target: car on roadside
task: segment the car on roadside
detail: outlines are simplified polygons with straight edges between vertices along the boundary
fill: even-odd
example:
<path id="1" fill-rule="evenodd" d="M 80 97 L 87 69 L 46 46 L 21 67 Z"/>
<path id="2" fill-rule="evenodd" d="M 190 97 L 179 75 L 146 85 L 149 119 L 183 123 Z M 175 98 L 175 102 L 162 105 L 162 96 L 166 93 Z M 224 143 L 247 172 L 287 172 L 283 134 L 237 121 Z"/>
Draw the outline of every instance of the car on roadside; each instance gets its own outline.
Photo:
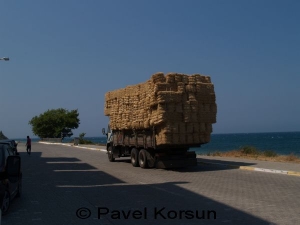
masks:
<path id="1" fill-rule="evenodd" d="M 21 164 L 21 160 L 20 156 L 14 154 L 11 150 L 10 146 L 4 143 L 0 143 L 0 203 L 2 214 L 3 215 L 7 214 L 8 212 L 11 201 L 16 197 L 20 197 L 22 193 L 22 179 Z"/>
<path id="2" fill-rule="evenodd" d="M 15 155 L 19 155 L 18 150 L 17 152 L 17 147 L 18 143 L 14 140 L 10 139 L 6 139 L 4 140 L 0 140 L 0 144 L 6 144 L 10 145 L 11 148 Z"/>

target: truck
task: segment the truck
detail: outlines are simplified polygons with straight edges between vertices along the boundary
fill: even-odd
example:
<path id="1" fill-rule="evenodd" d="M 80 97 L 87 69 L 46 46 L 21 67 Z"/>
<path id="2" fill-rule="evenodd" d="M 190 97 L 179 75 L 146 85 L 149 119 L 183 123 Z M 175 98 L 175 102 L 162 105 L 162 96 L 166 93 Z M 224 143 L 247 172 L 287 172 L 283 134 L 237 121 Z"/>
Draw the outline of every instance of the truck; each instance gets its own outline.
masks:
<path id="1" fill-rule="evenodd" d="M 129 157 L 133 167 L 149 168 L 161 168 L 163 169 L 184 167 L 197 165 L 196 152 L 189 149 L 193 147 L 198 147 L 210 141 L 210 135 L 212 131 L 212 124 L 216 122 L 216 106 L 214 89 L 209 77 L 198 74 L 189 75 L 174 73 L 170 73 L 166 75 L 160 72 L 152 75 L 150 80 L 140 84 L 131 86 L 106 93 L 105 100 L 105 107 L 104 114 L 110 118 L 108 129 L 102 128 L 102 132 L 107 138 L 106 148 L 109 162 L 114 162 L 116 158 Z"/>
<path id="2" fill-rule="evenodd" d="M 107 133 L 103 127 L 103 134 L 107 136 L 107 141 L 106 146 L 108 158 L 110 162 L 114 162 L 116 158 L 125 157 L 130 157 L 131 162 L 132 166 L 136 167 L 140 166 L 142 168 L 175 168 L 191 166 L 196 166 L 197 164 L 196 154 L 195 151 L 189 151 L 189 147 L 199 147 L 199 145 L 156 145 L 156 139 L 155 141 L 156 131 L 154 126 L 152 129 L 128 130 L 111 130 L 108 125 Z"/>

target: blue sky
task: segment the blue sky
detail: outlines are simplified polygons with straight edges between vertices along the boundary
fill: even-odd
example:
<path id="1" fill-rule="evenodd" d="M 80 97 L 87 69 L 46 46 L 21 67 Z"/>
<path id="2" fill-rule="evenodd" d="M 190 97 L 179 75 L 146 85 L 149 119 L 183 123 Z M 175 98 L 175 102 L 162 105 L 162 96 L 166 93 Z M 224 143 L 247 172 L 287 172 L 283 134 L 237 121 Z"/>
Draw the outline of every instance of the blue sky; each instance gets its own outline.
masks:
<path id="1" fill-rule="evenodd" d="M 48 109 L 62 108 L 79 110 L 81 123 L 78 129 L 74 131 L 75 136 L 84 131 L 87 136 L 101 136 L 101 128 L 107 126 L 108 118 L 104 116 L 104 95 L 108 91 L 147 81 L 154 72 L 177 72 L 189 74 L 198 73 L 210 75 L 215 87 L 218 107 L 217 122 L 213 127 L 215 133 L 275 132 L 280 131 L 300 131 L 300 106 L 299 102 L 300 92 L 300 25 L 300 2 L 291 0 L 287 1 L 265 0 L 240 1 L 236 0 L 180 0 L 86 0 L 54 0 L 50 1 L 29 0 L 25 1 L 1 1 L 0 10 L 0 57 L 9 56 L 11 61 L 0 61 L 1 90 L 0 113 L 0 128 L 8 138 L 20 138 L 33 135 L 28 121 L 34 116 L 42 113 Z"/>

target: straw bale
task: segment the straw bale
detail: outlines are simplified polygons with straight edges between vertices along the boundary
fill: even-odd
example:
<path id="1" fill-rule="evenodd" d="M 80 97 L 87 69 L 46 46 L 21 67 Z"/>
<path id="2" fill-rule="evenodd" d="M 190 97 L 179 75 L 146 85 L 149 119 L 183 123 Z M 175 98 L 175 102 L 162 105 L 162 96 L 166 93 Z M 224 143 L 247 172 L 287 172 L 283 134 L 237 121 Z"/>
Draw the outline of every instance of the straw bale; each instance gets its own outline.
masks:
<path id="1" fill-rule="evenodd" d="M 211 109 L 210 104 L 203 104 L 203 111 L 206 112 L 210 112 L 210 107 Z"/>
<path id="2" fill-rule="evenodd" d="M 164 73 L 160 72 L 159 73 L 155 73 L 157 74 L 152 75 L 151 80 L 153 83 L 162 83 L 166 82 L 166 77 L 165 79 Z"/>
<path id="3" fill-rule="evenodd" d="M 177 102 L 181 102 L 182 94 L 183 93 L 171 91 L 160 91 L 159 93 L 158 91 L 157 98 L 157 103 L 162 103 Z"/>
<path id="4" fill-rule="evenodd" d="M 198 105 L 199 105 L 197 101 L 191 100 L 186 102 L 188 103 L 186 104 L 189 104 L 191 109 L 191 112 L 197 112 L 198 110 Z"/>
<path id="5" fill-rule="evenodd" d="M 212 93 L 214 93 L 214 85 L 211 83 L 207 83 L 205 86 L 205 87 L 207 91 L 207 92 Z"/>
<path id="6" fill-rule="evenodd" d="M 200 143 L 207 143 L 206 140 L 206 135 L 202 134 L 199 135 Z"/>
<path id="7" fill-rule="evenodd" d="M 188 76 L 184 74 L 170 73 L 165 76 L 163 73 L 156 73 L 146 82 L 135 85 L 131 85 L 124 88 L 108 92 L 105 95 L 104 114 L 110 117 L 110 125 L 112 129 L 147 129 L 153 126 L 162 128 L 158 129 L 157 144 L 175 144 L 179 143 L 181 144 L 204 143 L 209 140 L 207 136 L 212 132 L 212 123 L 216 122 L 217 107 L 213 84 L 211 82 L 209 77 L 198 74 Z"/>
<path id="8" fill-rule="evenodd" d="M 154 92 L 156 93 L 160 91 L 175 91 L 175 93 L 178 89 L 178 87 L 176 83 L 156 83 L 154 87 Z"/>
<path id="9" fill-rule="evenodd" d="M 184 133 L 180 133 L 179 136 L 179 140 L 180 144 L 186 144 L 187 140 L 186 142 L 186 134 Z"/>
<path id="10" fill-rule="evenodd" d="M 209 95 L 209 99 L 210 103 L 215 103 L 216 99 L 216 97 L 214 93 L 210 93 Z"/>
<path id="11" fill-rule="evenodd" d="M 202 82 L 202 78 L 201 74 L 194 74 L 191 76 L 195 77 L 195 82 Z"/>
<path id="12" fill-rule="evenodd" d="M 205 93 L 205 87 L 206 89 L 205 85 L 207 84 L 201 82 L 197 82 L 195 83 L 196 87 L 196 91 L 199 93 Z"/>
<path id="13" fill-rule="evenodd" d="M 183 75 L 182 78 L 182 83 L 187 84 L 189 83 L 189 79 L 187 75 Z"/>
<path id="14" fill-rule="evenodd" d="M 180 103 L 168 103 L 166 104 L 167 108 L 167 111 L 170 112 L 177 112 L 176 109 L 176 105 Z"/>
<path id="15" fill-rule="evenodd" d="M 182 82 L 182 77 L 185 75 L 181 74 L 176 74 L 175 77 L 175 82 L 177 83 Z"/>
<path id="16" fill-rule="evenodd" d="M 198 122 L 199 121 L 206 123 L 216 123 L 216 115 L 214 114 L 212 114 L 208 112 L 201 112 L 197 114 L 198 118 Z"/>
<path id="17" fill-rule="evenodd" d="M 162 133 L 160 137 L 160 140 L 162 144 L 172 144 L 172 133 Z"/>
<path id="18" fill-rule="evenodd" d="M 175 111 L 178 112 L 182 113 L 183 111 L 183 104 L 181 103 L 176 103 L 175 107 L 176 107 Z"/>
<path id="19" fill-rule="evenodd" d="M 166 112 L 167 110 L 167 103 L 163 104 L 164 103 L 160 104 L 157 104 L 157 110 L 153 111 L 156 112 Z"/>
<path id="20" fill-rule="evenodd" d="M 190 99 L 188 99 L 188 94 L 184 92 L 185 93 L 182 93 L 181 97 L 182 95 L 181 100 L 181 101 L 183 104 Z"/>
<path id="21" fill-rule="evenodd" d="M 199 123 L 199 132 L 202 133 L 206 131 L 206 127 L 205 123 Z"/>
<path id="22" fill-rule="evenodd" d="M 209 143 L 211 139 L 211 137 L 208 133 L 206 136 L 205 134 L 205 142 L 203 143 Z"/>
<path id="23" fill-rule="evenodd" d="M 157 114 L 157 119 L 156 123 L 161 123 L 157 121 L 163 121 L 161 122 L 168 121 L 182 121 L 183 115 L 182 117 L 182 113 L 172 112 L 165 112 Z"/>
<path id="24" fill-rule="evenodd" d="M 196 77 L 194 76 L 188 76 L 188 80 L 189 84 L 192 84 L 196 82 Z"/>
<path id="25" fill-rule="evenodd" d="M 183 118 L 184 122 L 189 123 L 194 123 L 198 122 L 198 118 L 199 118 L 197 113 L 190 113 L 192 112 L 188 113 L 187 112 L 183 114 Z"/>
<path id="26" fill-rule="evenodd" d="M 193 135 L 186 135 L 186 140 L 187 144 L 194 144 L 193 137 Z"/>
<path id="27" fill-rule="evenodd" d="M 179 133 L 185 134 L 183 133 L 186 133 L 186 124 L 184 122 L 180 122 L 178 123 Z"/>
<path id="28" fill-rule="evenodd" d="M 200 131 L 200 127 L 199 123 L 193 123 L 193 132 L 195 133 L 199 133 Z"/>
<path id="29" fill-rule="evenodd" d="M 210 104 L 210 112 L 216 113 L 217 111 L 217 104 Z"/>
<path id="30" fill-rule="evenodd" d="M 200 137 L 198 133 L 194 133 L 193 136 L 193 143 L 200 143 Z"/>
<path id="31" fill-rule="evenodd" d="M 186 92 L 185 85 L 183 82 L 177 82 L 177 91 L 180 92 Z"/>
<path id="32" fill-rule="evenodd" d="M 185 86 L 186 92 L 192 92 L 192 93 L 197 91 L 197 87 L 195 83 L 190 83 Z"/>
<path id="33" fill-rule="evenodd" d="M 166 78 L 166 82 L 169 83 L 175 83 L 175 79 L 176 73 L 168 73 L 165 78 Z"/>
<path id="34" fill-rule="evenodd" d="M 194 127 L 193 123 L 186 123 L 186 133 L 189 133 L 190 134 L 194 132 Z"/>
<path id="35" fill-rule="evenodd" d="M 134 129 L 139 129 L 140 127 L 140 125 L 138 121 L 133 121 L 131 125 Z"/>
<path id="36" fill-rule="evenodd" d="M 181 144 L 180 141 L 180 134 L 176 133 L 173 133 L 172 138 L 172 144 L 177 145 L 177 144 Z"/>
<path id="37" fill-rule="evenodd" d="M 211 83 L 211 78 L 209 76 L 205 76 L 205 79 L 206 83 Z"/>
<path id="38" fill-rule="evenodd" d="M 206 128 L 206 132 L 208 133 L 212 133 L 213 129 L 212 128 L 212 124 L 208 123 L 205 124 Z"/>
<path id="39" fill-rule="evenodd" d="M 196 101 L 186 101 L 183 105 L 184 112 L 187 113 L 194 113 L 198 112 L 199 108 L 199 103 Z"/>
<path id="40" fill-rule="evenodd" d="M 209 99 L 210 97 L 208 93 L 202 94 L 204 93 L 199 93 L 199 92 L 195 94 L 195 96 L 198 102 L 201 103 L 212 103 L 210 99 Z"/>
<path id="41" fill-rule="evenodd" d="M 198 113 L 204 112 L 204 104 L 202 102 L 198 102 Z"/>
<path id="42" fill-rule="evenodd" d="M 179 124 L 175 122 L 176 123 L 167 123 L 164 128 L 164 129 L 166 132 L 167 133 L 179 133 Z"/>
<path id="43" fill-rule="evenodd" d="M 194 93 L 188 93 L 188 97 L 189 101 L 197 101 L 196 94 Z"/>

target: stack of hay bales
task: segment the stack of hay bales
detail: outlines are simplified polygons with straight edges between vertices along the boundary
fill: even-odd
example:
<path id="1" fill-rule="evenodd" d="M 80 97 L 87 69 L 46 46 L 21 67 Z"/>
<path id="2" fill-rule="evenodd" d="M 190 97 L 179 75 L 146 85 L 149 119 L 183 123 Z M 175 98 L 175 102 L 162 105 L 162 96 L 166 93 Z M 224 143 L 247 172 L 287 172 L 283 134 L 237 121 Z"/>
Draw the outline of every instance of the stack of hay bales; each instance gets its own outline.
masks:
<path id="1" fill-rule="evenodd" d="M 157 73 L 152 75 L 151 79 L 143 83 L 131 86 L 106 93 L 105 98 L 105 115 L 110 117 L 110 125 L 111 129 L 119 130 L 134 129 L 147 129 L 155 127 L 156 133 L 156 145 L 194 145 L 206 143 L 210 142 L 210 135 L 212 131 L 212 124 L 216 122 L 217 107 L 214 86 L 211 82 L 210 77 L 197 74 L 193 75 L 189 75 L 174 73 L 170 73 L 166 75 L 162 73 Z"/>

